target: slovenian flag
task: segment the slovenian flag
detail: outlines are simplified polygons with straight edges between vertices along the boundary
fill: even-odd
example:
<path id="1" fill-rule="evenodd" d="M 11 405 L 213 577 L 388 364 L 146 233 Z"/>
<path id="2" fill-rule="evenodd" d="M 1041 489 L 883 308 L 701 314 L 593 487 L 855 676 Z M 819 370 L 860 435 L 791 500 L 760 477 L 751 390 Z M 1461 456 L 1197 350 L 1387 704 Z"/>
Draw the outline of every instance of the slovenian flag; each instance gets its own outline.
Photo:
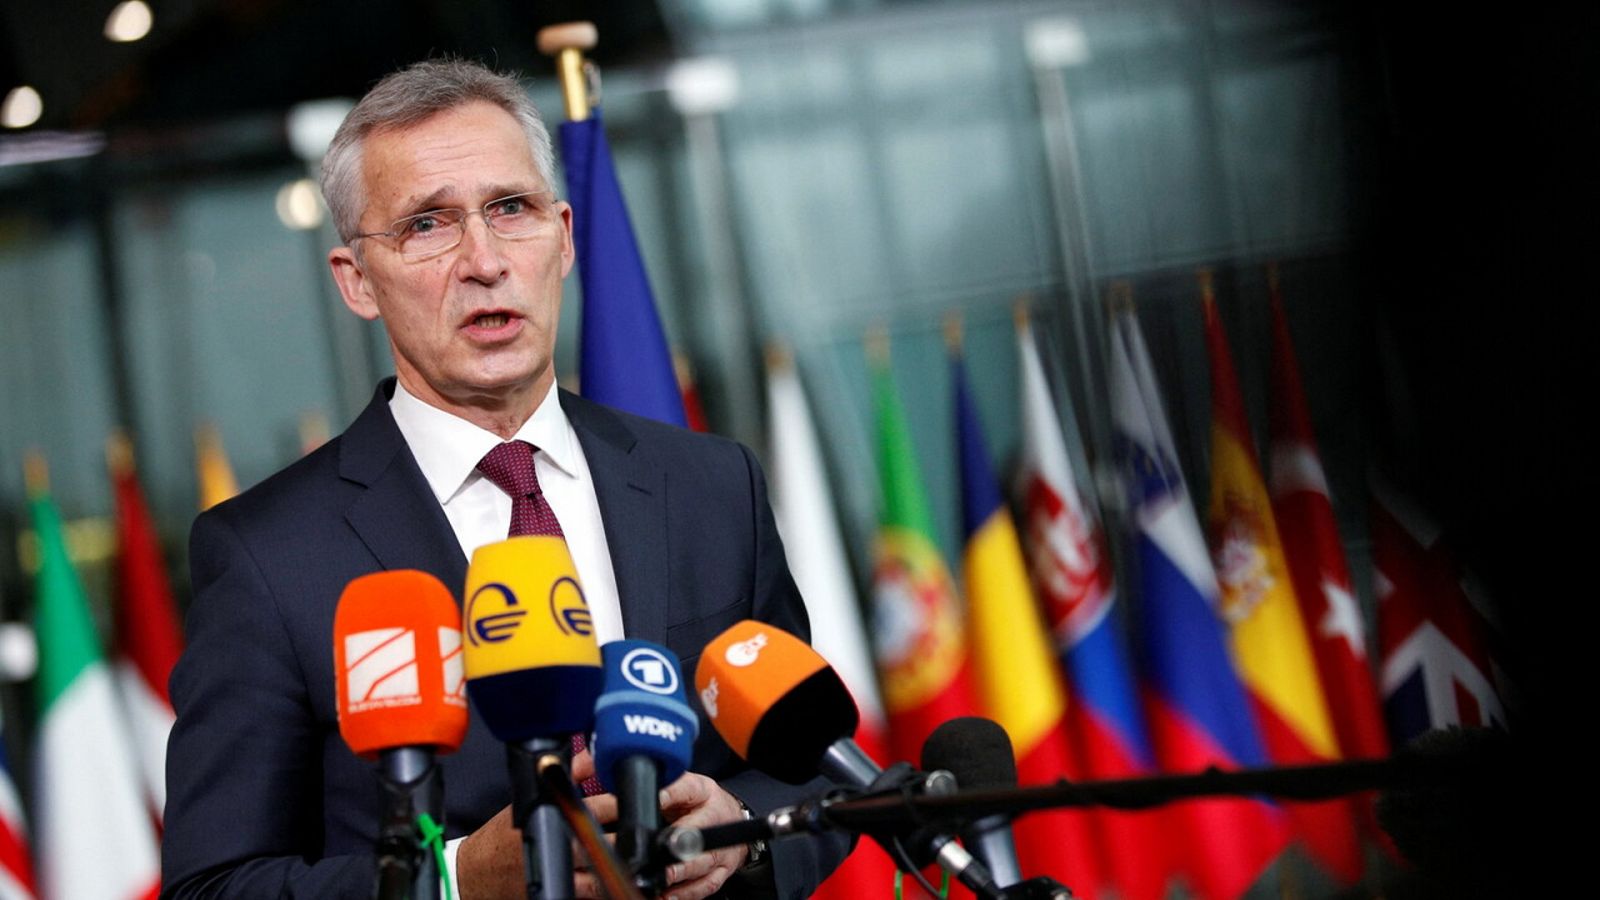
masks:
<path id="1" fill-rule="evenodd" d="M 597 108 L 587 120 L 562 123 L 559 132 L 573 218 L 574 240 L 583 296 L 580 330 L 580 390 L 587 398 L 642 416 L 686 428 L 687 421 L 673 363 L 606 140 L 600 112 Z"/>
<path id="2" fill-rule="evenodd" d="M 1085 777 L 1097 779 L 1130 778 L 1154 773 L 1155 764 L 1126 647 L 1111 568 L 1100 523 L 1081 492 L 1030 322 L 1020 317 L 1017 326 L 1022 398 L 1022 445 L 1019 481 L 1034 588 L 1064 667 L 1069 694 L 1066 730 Z M 1105 838 L 1100 842 L 1108 880 L 1125 900 L 1157 900 L 1165 895 L 1170 869 L 1169 830 L 1162 827 L 1166 815 L 1159 811 L 1121 812 L 1104 809 L 1095 816 Z"/>
<path id="3" fill-rule="evenodd" d="M 1072 761 L 1064 728 L 1067 700 L 1050 641 L 1031 592 L 1017 532 L 994 475 L 959 353 L 952 352 L 951 363 L 961 482 L 964 544 L 962 583 L 968 604 L 968 619 L 975 675 L 985 713 L 1007 731 L 1016 757 L 1018 780 L 1021 785 L 1051 784 L 1061 779 L 1082 779 L 1082 767 Z M 1034 812 L 1015 821 L 1014 830 L 1020 870 L 1029 877 L 1050 875 L 1070 887 L 1076 895 L 1092 898 L 1102 894 L 1099 854 L 1090 815 L 1084 811 Z"/>
<path id="4" fill-rule="evenodd" d="M 1158 763 L 1164 771 L 1176 773 L 1267 765 L 1267 759 L 1246 695 L 1237 678 L 1218 609 L 1219 587 L 1178 461 L 1147 349 L 1130 305 L 1113 313 L 1109 354 L 1114 439 L 1125 482 L 1133 555 L 1141 605 L 1137 616 L 1147 720 Z M 1209 799 L 1182 803 L 1174 809 L 1188 826 L 1178 839 L 1185 854 L 1182 865 L 1199 897 L 1234 898 L 1250 886 L 1287 842 L 1281 814 L 1263 800 Z"/>

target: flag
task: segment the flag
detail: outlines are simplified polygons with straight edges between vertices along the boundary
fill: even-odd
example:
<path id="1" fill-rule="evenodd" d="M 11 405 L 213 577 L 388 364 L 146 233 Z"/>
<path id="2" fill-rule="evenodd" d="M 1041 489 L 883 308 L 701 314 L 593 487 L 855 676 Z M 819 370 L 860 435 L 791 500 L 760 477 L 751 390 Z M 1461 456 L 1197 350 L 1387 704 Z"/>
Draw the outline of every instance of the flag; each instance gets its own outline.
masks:
<path id="1" fill-rule="evenodd" d="M 1067 700 L 1050 642 L 1033 599 L 1012 514 L 1003 503 L 969 391 L 961 357 L 953 351 L 951 363 L 961 480 L 964 544 L 962 583 L 966 595 L 974 674 L 985 713 L 1009 733 L 1016 759 L 1019 785 L 1051 784 L 1062 778 L 1081 778 L 1081 768 L 1071 761 L 1064 728 Z M 1013 826 L 1020 870 L 1031 877 L 1050 875 L 1070 887 L 1076 895 L 1091 898 L 1101 894 L 1099 864 L 1090 817 L 1082 811 L 1040 811 L 1018 819 Z"/>
<path id="2" fill-rule="evenodd" d="M 40 567 L 36 579 L 35 606 L 40 663 L 35 685 L 39 715 L 36 758 L 36 807 L 39 882 L 43 896 L 56 900 L 154 897 L 159 888 L 159 868 L 153 823 L 142 797 L 135 754 L 129 746 L 110 671 L 104 661 L 83 588 L 69 560 L 60 517 L 40 479 L 33 479 L 30 506 L 40 551 Z"/>
<path id="3" fill-rule="evenodd" d="M 688 358 L 675 352 L 673 356 L 674 369 L 684 410 L 687 427 L 696 432 L 706 433 L 710 431 L 701 401 L 696 377 Z"/>
<path id="4" fill-rule="evenodd" d="M 1304 622 L 1294 593 L 1265 482 L 1260 470 L 1231 352 L 1218 313 L 1209 272 L 1202 273 L 1204 317 L 1211 372 L 1211 480 L 1208 519 L 1213 557 L 1220 588 L 1220 606 L 1241 680 L 1249 696 L 1270 761 L 1282 765 L 1330 762 L 1340 755 Z M 1284 804 L 1298 836 L 1317 863 L 1344 884 L 1359 882 L 1363 869 L 1362 849 L 1355 830 L 1354 807 L 1343 798 L 1320 802 Z"/>
<path id="5" fill-rule="evenodd" d="M 797 368 L 787 353 L 769 352 L 768 391 L 774 513 L 790 567 L 804 600 L 812 627 L 811 643 L 839 674 L 855 700 L 861 718 L 855 741 L 881 765 L 887 758 L 887 730 L 855 584 L 850 571 L 829 490 L 830 483 Z M 813 896 L 830 900 L 883 896 L 893 884 L 895 865 L 876 842 L 863 840 Z"/>
<path id="6" fill-rule="evenodd" d="M 204 424 L 197 428 L 195 435 L 197 455 L 197 475 L 201 512 L 239 494 L 239 488 L 231 466 L 228 461 L 219 432 L 214 425 Z"/>
<path id="7" fill-rule="evenodd" d="M 1271 418 L 1271 485 L 1273 505 L 1293 585 L 1308 630 L 1324 694 L 1342 755 L 1348 758 L 1382 758 L 1389 750 L 1370 659 L 1364 616 L 1353 589 L 1301 382 L 1300 372 L 1280 294 L 1274 278 L 1271 301 L 1274 331 Z"/>
<path id="8" fill-rule="evenodd" d="M 137 479 L 127 438 L 120 434 L 113 437 L 108 452 L 115 499 L 118 542 L 114 653 L 116 677 L 152 813 L 159 822 L 166 802 L 164 773 L 167 739 L 175 717 L 168 692 L 168 680 L 183 646 L 176 609 L 156 531 Z"/>
<path id="9" fill-rule="evenodd" d="M 580 387 L 585 397 L 632 413 L 683 427 L 687 422 L 670 354 L 606 140 L 598 108 L 587 120 L 562 123 L 559 131 L 573 217 L 574 240 L 583 297 L 580 331 Z"/>
<path id="10" fill-rule="evenodd" d="M 1246 696 L 1236 676 L 1218 611 L 1219 590 L 1194 509 L 1177 462 L 1176 451 L 1143 339 L 1130 306 L 1114 312 L 1111 323 L 1110 378 L 1114 438 L 1128 494 L 1133 560 L 1141 604 L 1137 617 L 1147 722 L 1158 764 L 1166 772 L 1195 772 L 1210 766 L 1232 768 L 1264 765 L 1268 761 Z M 1182 866 L 1199 897 L 1233 899 L 1249 887 L 1284 845 L 1286 835 L 1280 813 L 1265 802 L 1245 799 L 1210 799 L 1183 803 L 1174 809 L 1186 826 L 1177 839 L 1183 850 Z"/>
<path id="11" fill-rule="evenodd" d="M 1375 481 L 1370 506 L 1374 576 L 1378 600 L 1382 691 L 1392 744 L 1404 744 L 1427 730 L 1455 726 L 1506 726 L 1506 712 L 1494 684 L 1485 624 L 1462 588 L 1462 572 L 1441 538 L 1438 526 L 1400 494 Z"/>
<path id="12" fill-rule="evenodd" d="M 0 900 L 33 900 L 37 895 L 22 808 L 5 752 L 3 726 L 0 726 Z"/>
<path id="13" fill-rule="evenodd" d="M 1065 729 L 1082 769 L 1080 777 L 1111 780 L 1153 773 L 1154 760 L 1116 607 L 1116 592 L 1101 526 L 1080 493 L 1032 329 L 1025 316 L 1017 324 L 1022 396 L 1022 446 L 1019 479 L 1025 519 L 1025 546 L 1031 560 L 1032 582 L 1064 668 L 1069 694 Z M 1095 815 L 1105 837 L 1100 843 L 1107 879 L 1126 900 L 1156 900 L 1164 895 L 1169 873 L 1168 839 L 1160 812 L 1121 812 L 1106 810 Z"/>
<path id="14" fill-rule="evenodd" d="M 979 706 L 972 681 L 959 600 L 954 583 L 937 544 L 907 426 L 885 354 L 875 364 L 874 381 L 881 501 L 879 533 L 876 541 L 872 615 L 877 657 L 889 727 L 891 759 L 919 760 L 923 742 L 938 725 L 951 718 L 978 714 Z"/>

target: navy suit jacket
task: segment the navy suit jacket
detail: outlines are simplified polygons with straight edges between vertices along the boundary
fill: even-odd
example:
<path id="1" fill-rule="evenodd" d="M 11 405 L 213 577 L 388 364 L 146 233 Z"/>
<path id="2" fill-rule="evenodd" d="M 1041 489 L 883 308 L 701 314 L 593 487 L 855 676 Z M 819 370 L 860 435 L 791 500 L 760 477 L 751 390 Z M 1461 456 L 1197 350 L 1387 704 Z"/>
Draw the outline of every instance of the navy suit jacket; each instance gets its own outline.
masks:
<path id="1" fill-rule="evenodd" d="M 349 580 L 377 570 L 415 568 L 436 574 L 460 596 L 468 561 L 388 410 L 391 379 L 344 434 L 256 487 L 198 517 L 190 539 L 194 600 L 188 619 L 188 648 L 173 673 L 170 690 L 178 717 L 169 742 L 163 896 L 371 896 L 376 872 L 373 849 L 381 804 L 373 767 L 350 753 L 337 730 L 331 625 L 340 594 Z M 668 645 L 679 655 L 690 678 L 703 644 L 738 619 L 757 618 L 804 636 L 809 626 L 776 532 L 760 468 L 746 447 L 617 412 L 563 391 L 559 396 L 589 463 L 611 553 L 627 635 Z M 474 715 L 461 750 L 442 759 L 449 837 L 468 835 L 511 800 L 504 748 Z M 823 781 L 796 789 L 743 767 L 702 715 L 693 768 L 714 778 L 759 814 L 820 793 Z M 843 842 L 798 839 L 773 844 L 773 875 L 779 897 L 805 897 L 844 855 Z M 727 890 L 752 887 L 734 878 Z"/>

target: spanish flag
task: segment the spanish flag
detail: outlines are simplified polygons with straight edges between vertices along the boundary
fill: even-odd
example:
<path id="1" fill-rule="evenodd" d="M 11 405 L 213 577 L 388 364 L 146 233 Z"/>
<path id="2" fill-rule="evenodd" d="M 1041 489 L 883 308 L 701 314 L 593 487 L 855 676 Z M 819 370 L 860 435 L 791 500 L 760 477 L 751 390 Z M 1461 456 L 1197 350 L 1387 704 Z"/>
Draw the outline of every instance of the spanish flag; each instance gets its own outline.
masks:
<path id="1" fill-rule="evenodd" d="M 875 548 L 872 603 L 875 649 L 890 732 L 890 758 L 898 760 L 919 760 L 923 742 L 937 726 L 948 719 L 978 714 L 979 707 L 972 681 L 958 594 L 946 564 L 938 548 L 909 431 L 893 381 L 886 346 L 873 352 L 876 418 L 881 489 L 880 524 Z"/>
<path id="2" fill-rule="evenodd" d="M 1229 347 L 1219 319 L 1209 271 L 1201 276 L 1212 385 L 1211 485 L 1208 521 L 1212 552 L 1220 587 L 1220 611 L 1228 626 L 1230 646 L 1270 759 L 1277 764 L 1310 764 L 1339 758 L 1339 748 L 1278 532 L 1269 495 L 1260 472 Z M 1359 880 L 1362 869 L 1361 847 L 1354 828 L 1353 807 L 1343 799 L 1314 803 L 1285 804 L 1298 836 L 1320 864 L 1348 883 Z"/>
<path id="3" fill-rule="evenodd" d="M 1013 517 L 1003 503 L 968 387 L 960 352 L 952 346 L 951 362 L 962 491 L 964 549 L 962 570 L 964 594 L 967 598 L 974 669 L 984 712 L 1008 732 L 1016 755 L 1019 784 L 1051 784 L 1062 778 L 1082 778 L 1082 768 L 1070 759 L 1064 724 L 1068 705 L 1053 647 L 1034 601 Z M 1086 899 L 1100 894 L 1100 864 L 1088 812 L 1058 810 L 1028 814 L 1014 824 L 1020 871 L 1027 877 L 1052 876 Z"/>

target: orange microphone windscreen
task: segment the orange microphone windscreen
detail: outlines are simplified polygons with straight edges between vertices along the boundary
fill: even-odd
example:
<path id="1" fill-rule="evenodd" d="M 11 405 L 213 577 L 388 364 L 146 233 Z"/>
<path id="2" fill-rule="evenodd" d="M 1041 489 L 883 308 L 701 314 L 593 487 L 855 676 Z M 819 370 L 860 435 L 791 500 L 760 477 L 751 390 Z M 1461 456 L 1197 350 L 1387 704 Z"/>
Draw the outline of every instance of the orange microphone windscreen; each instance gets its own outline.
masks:
<path id="1" fill-rule="evenodd" d="M 412 569 L 372 573 L 352 580 L 342 593 L 334 619 L 333 643 L 338 719 L 342 737 L 357 755 L 374 760 L 379 750 L 430 745 L 444 754 L 456 750 L 465 736 L 468 712 L 465 692 L 459 609 L 446 586 L 436 576 Z"/>
<path id="2" fill-rule="evenodd" d="M 706 645 L 696 670 L 696 687 L 708 718 L 732 750 L 755 767 L 794 784 L 816 777 L 822 756 L 836 740 L 852 737 L 859 721 L 856 707 L 844 684 L 825 660 L 800 638 L 767 623 L 747 619 L 729 628 Z"/>

